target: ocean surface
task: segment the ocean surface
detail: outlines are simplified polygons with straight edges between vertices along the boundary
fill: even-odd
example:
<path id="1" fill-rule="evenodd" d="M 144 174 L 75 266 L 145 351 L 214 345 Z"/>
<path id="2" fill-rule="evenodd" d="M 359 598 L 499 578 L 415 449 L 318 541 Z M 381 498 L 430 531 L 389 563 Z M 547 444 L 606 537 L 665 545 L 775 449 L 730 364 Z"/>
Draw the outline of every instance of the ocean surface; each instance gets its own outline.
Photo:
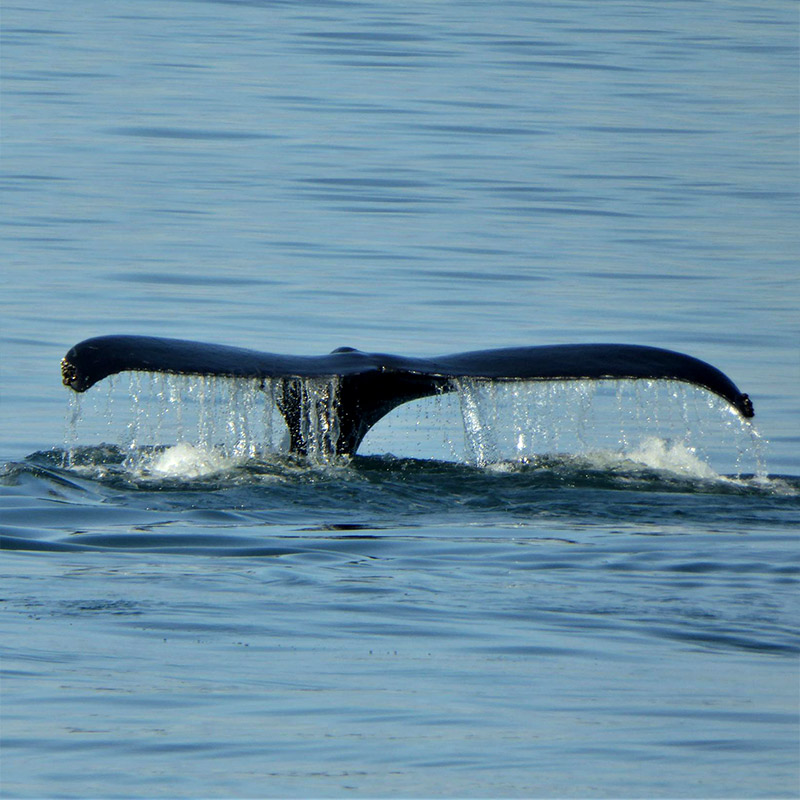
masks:
<path id="1" fill-rule="evenodd" d="M 798 15 L 795 1 L 584 2 L 580 0 L 472 2 L 152 0 L 11 2 L 2 10 L 2 289 L 0 303 L 0 791 L 7 798 L 526 797 L 794 798 L 800 795 L 800 372 L 798 180 Z M 504 346 L 623 341 L 680 350 L 715 364 L 754 399 L 752 425 L 705 392 L 666 382 L 604 382 L 472 387 L 403 406 L 375 427 L 353 459 L 301 458 L 287 453 L 280 415 L 248 383 L 132 374 L 105 380 L 80 397 L 61 385 L 59 363 L 68 348 L 86 337 L 116 333 L 172 336 L 290 354 L 322 354 L 340 346 L 419 357 Z"/>

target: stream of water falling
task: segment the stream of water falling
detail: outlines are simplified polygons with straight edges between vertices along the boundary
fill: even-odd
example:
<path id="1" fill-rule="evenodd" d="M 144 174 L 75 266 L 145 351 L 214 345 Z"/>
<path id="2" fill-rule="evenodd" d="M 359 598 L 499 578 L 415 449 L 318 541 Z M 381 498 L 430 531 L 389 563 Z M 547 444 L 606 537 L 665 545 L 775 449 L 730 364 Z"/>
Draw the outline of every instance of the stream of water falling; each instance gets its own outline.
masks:
<path id="1" fill-rule="evenodd" d="M 378 423 L 362 445 L 362 452 L 406 454 L 410 444 L 415 455 L 428 451 L 428 457 L 485 467 L 503 462 L 525 463 L 554 454 L 581 456 L 602 452 L 624 458 L 647 451 L 647 442 L 660 441 L 667 448 L 681 448 L 698 463 L 737 474 L 752 473 L 762 477 L 766 472 L 761 439 L 751 421 L 742 419 L 727 403 L 706 391 L 676 381 L 555 381 L 499 382 L 461 378 L 451 381 L 452 392 L 408 404 Z M 76 446 L 93 441 L 116 445 L 126 453 L 126 467 L 137 470 L 155 449 L 185 444 L 231 459 L 256 459 L 289 454 L 289 433 L 278 403 L 280 381 L 131 372 L 112 378 L 88 397 L 70 393 L 65 451 L 68 464 L 73 460 Z M 334 379 L 298 379 L 301 400 L 300 433 L 307 445 L 306 461 L 318 465 L 334 464 L 338 433 L 338 382 Z"/>

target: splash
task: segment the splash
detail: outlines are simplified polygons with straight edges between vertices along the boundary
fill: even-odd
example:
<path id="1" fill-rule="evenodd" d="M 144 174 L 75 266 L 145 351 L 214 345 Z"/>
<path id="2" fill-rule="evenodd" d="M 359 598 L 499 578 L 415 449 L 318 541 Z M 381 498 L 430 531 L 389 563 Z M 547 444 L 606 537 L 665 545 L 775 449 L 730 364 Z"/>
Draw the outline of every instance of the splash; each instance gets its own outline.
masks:
<path id="1" fill-rule="evenodd" d="M 144 472 L 157 478 L 172 478 L 193 479 L 207 477 L 227 472 L 237 465 L 237 460 L 224 456 L 215 450 L 210 450 L 184 442 L 182 442 L 154 454 L 151 461 L 143 464 Z"/>
<path id="2" fill-rule="evenodd" d="M 717 479 L 721 476 L 707 463 L 698 457 L 696 449 L 681 442 L 664 440 L 653 436 L 645 439 L 636 447 L 626 453 L 627 459 L 636 463 L 658 471 L 665 471 L 688 477 L 702 479 Z"/>

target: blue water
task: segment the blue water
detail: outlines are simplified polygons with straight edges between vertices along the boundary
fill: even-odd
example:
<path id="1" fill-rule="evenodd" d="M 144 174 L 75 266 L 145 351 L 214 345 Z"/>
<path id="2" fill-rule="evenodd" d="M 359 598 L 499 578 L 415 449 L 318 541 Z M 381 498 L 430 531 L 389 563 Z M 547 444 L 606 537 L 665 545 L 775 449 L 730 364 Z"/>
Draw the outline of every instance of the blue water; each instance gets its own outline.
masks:
<path id="1" fill-rule="evenodd" d="M 3 268 L 0 405 L 1 658 L 0 789 L 4 797 L 330 797 L 353 796 L 610 797 L 796 797 L 800 792 L 800 655 L 797 534 L 800 524 L 798 265 L 798 16 L 794 2 L 386 2 L 378 0 L 293 3 L 172 0 L 106 3 L 5 3 L 2 18 Z M 410 406 L 375 428 L 358 457 L 342 464 L 306 463 L 265 447 L 208 451 L 194 442 L 190 390 L 121 380 L 74 400 L 60 383 L 59 361 L 72 343 L 107 332 L 177 336 L 285 353 L 320 354 L 339 346 L 419 356 L 495 347 L 589 341 L 633 342 L 686 351 L 723 369 L 756 404 L 755 430 L 707 400 L 672 388 L 604 389 L 590 403 L 582 386 L 523 393 L 522 417 L 534 410 L 523 453 L 490 402 L 481 407 L 493 447 L 466 430 L 457 399 Z M 235 430 L 241 409 L 218 408 L 217 430 Z"/>

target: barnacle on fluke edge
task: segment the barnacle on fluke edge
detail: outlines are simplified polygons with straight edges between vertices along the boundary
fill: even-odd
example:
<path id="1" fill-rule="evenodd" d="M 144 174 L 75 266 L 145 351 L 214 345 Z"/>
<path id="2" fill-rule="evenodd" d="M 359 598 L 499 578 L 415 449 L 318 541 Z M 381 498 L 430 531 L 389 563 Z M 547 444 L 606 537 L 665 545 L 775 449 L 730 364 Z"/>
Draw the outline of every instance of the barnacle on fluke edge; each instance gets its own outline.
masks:
<path id="1" fill-rule="evenodd" d="M 62 381 L 64 385 L 75 389 L 78 382 L 78 372 L 75 366 L 69 362 L 67 358 L 62 358 L 61 365 Z"/>

